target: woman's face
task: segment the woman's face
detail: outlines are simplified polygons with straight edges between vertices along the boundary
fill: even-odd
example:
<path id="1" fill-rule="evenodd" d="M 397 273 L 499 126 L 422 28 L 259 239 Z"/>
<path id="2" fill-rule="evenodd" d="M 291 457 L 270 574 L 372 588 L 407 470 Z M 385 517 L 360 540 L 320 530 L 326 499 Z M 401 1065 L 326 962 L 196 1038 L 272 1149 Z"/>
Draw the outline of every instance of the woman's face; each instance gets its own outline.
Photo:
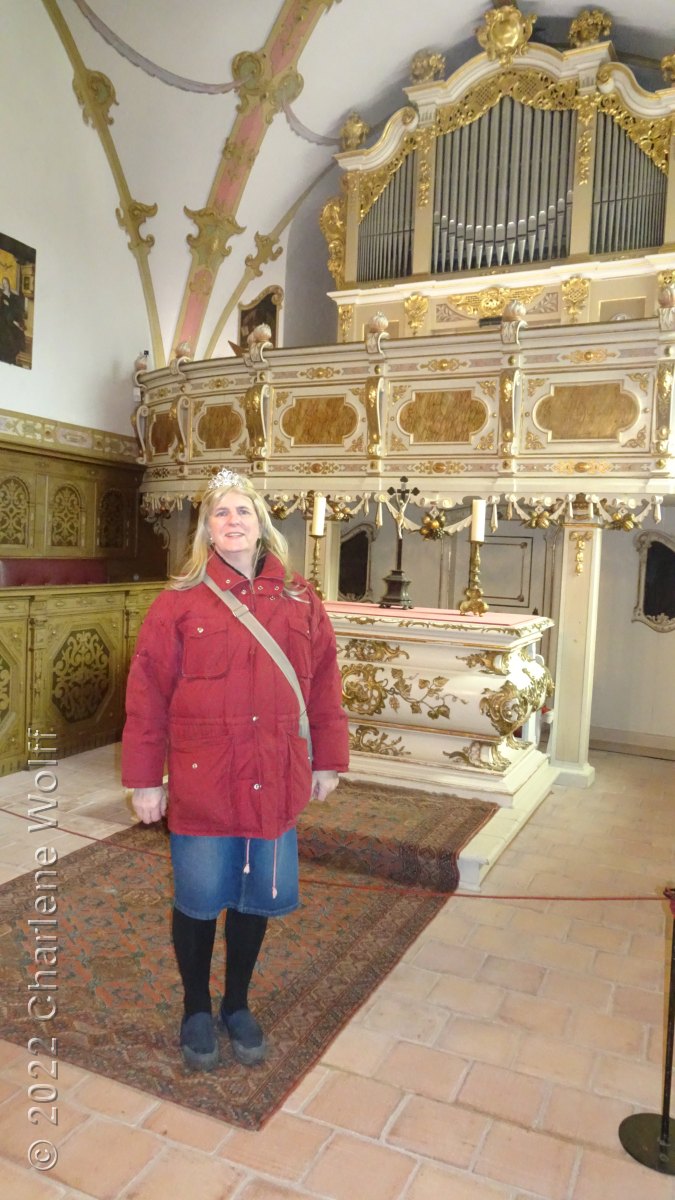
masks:
<path id="1" fill-rule="evenodd" d="M 250 571 L 255 555 L 257 542 L 260 536 L 260 524 L 250 497 L 236 491 L 228 491 L 221 496 L 214 507 L 208 520 L 208 530 L 215 549 L 231 564 L 246 573 Z"/>

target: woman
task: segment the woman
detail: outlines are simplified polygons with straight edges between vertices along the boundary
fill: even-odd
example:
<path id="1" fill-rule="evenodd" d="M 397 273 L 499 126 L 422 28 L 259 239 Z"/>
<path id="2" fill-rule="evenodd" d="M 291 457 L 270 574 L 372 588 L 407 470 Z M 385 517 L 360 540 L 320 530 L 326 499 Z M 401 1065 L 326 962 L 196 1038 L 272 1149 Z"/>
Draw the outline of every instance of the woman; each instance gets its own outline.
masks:
<path id="1" fill-rule="evenodd" d="M 248 1007 L 248 988 L 270 916 L 288 914 L 298 906 L 297 816 L 312 798 L 323 801 L 330 795 L 348 764 L 347 720 L 341 708 L 341 682 L 332 627 L 319 599 L 305 581 L 289 569 L 286 541 L 273 527 L 265 505 L 248 480 L 224 469 L 212 480 L 201 505 L 191 554 L 184 571 L 152 604 L 139 635 L 129 675 L 122 769 L 123 784 L 133 789 L 133 806 L 142 823 L 156 822 L 168 809 L 162 781 L 167 752 L 169 777 L 168 820 L 174 878 L 173 943 L 185 992 L 179 1045 L 188 1068 L 211 1070 L 220 1060 L 211 1009 L 209 979 L 217 916 L 225 908 L 226 988 L 215 1024 L 228 1035 L 236 1058 L 249 1066 L 263 1060 L 267 1049 L 263 1031 Z M 218 595 L 218 589 L 231 596 L 269 632 L 295 669 L 309 720 L 311 743 L 299 734 L 299 700 L 277 662 Z"/>

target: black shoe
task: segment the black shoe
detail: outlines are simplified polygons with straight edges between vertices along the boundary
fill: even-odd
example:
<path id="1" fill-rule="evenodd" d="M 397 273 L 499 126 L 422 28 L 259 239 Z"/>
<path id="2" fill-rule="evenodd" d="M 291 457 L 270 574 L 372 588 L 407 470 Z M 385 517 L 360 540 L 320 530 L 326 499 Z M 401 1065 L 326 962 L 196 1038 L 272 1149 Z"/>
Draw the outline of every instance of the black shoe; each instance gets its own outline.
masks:
<path id="1" fill-rule="evenodd" d="M 231 1014 L 224 1013 L 222 1006 L 216 1023 L 220 1029 L 228 1034 L 236 1061 L 248 1066 L 256 1065 L 262 1062 L 267 1054 L 267 1044 L 261 1026 L 252 1014 L 249 1009 L 241 1009 Z"/>
<path id="2" fill-rule="evenodd" d="M 183 1018 L 180 1031 L 180 1045 L 183 1058 L 188 1069 L 209 1071 L 215 1068 L 219 1062 L 219 1049 L 211 1014 L 207 1012 L 199 1012 Z"/>

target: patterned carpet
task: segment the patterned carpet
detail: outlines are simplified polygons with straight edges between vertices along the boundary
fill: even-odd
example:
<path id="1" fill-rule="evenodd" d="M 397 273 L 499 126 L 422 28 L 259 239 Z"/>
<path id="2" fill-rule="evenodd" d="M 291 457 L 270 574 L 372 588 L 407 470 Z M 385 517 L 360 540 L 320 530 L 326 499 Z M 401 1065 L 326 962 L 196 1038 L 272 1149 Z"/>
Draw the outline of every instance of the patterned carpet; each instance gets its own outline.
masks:
<path id="1" fill-rule="evenodd" d="M 176 1045 L 182 998 L 170 941 L 171 884 L 167 834 L 163 828 L 135 826 L 69 856 L 57 864 L 57 887 L 51 892 L 31 872 L 0 887 L 0 965 L 2 1036 L 25 1045 L 30 1037 L 58 1037 L 59 1058 L 246 1129 L 260 1129 L 440 908 L 457 883 L 456 857 L 463 845 L 487 822 L 497 806 L 479 801 L 443 798 L 343 781 L 335 798 L 326 805 L 312 805 L 300 824 L 302 908 L 288 917 L 271 921 L 252 985 L 251 1004 L 269 1036 L 270 1054 L 264 1065 L 250 1070 L 235 1063 L 226 1038 L 221 1044 L 222 1066 L 208 1075 L 186 1073 Z M 48 1012 L 46 985 L 53 986 L 55 976 L 41 976 L 42 991 L 28 990 L 37 970 L 56 969 L 56 1016 L 41 1023 L 35 1014 Z M 46 955 L 36 961 L 37 933 L 55 932 L 59 935 L 57 966 Z M 219 936 L 214 955 L 212 988 L 216 1003 L 222 990 L 223 946 Z M 56 896 L 57 910 L 50 916 L 51 903 L 34 904 L 38 895 Z M 57 921 L 57 926 L 28 924 L 29 918 Z M 37 995 L 31 1017 L 27 1000 Z"/>

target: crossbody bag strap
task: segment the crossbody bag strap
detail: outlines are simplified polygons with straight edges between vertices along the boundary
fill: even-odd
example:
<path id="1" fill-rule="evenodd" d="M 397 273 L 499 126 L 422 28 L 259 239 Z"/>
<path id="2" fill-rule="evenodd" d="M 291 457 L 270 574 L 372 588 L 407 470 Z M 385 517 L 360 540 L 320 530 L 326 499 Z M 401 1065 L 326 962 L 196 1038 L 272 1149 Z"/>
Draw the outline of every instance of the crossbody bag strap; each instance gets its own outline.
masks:
<path id="1" fill-rule="evenodd" d="M 277 642 L 243 603 L 235 599 L 230 593 L 223 591 L 206 572 L 201 580 L 230 610 L 237 619 L 241 621 L 267 652 L 281 671 L 294 692 L 299 703 L 299 728 L 300 736 L 304 737 L 308 744 L 309 755 L 311 760 L 311 743 L 309 726 L 304 697 L 301 690 L 297 675 L 290 661 Z"/>

